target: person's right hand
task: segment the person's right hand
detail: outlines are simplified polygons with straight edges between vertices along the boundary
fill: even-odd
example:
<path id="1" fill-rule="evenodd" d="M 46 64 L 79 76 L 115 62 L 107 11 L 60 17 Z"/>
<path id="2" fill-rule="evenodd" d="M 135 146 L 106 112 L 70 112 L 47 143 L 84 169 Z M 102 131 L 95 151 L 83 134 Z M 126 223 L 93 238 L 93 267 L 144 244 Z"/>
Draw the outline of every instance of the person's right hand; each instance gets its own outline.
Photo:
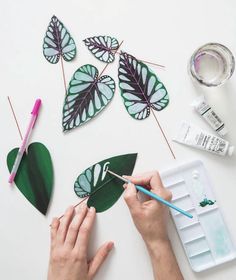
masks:
<path id="1" fill-rule="evenodd" d="M 150 191 L 169 201 L 171 200 L 172 196 L 171 192 L 164 188 L 158 172 L 153 172 L 151 173 L 147 173 L 140 176 L 131 177 L 129 176 L 123 176 L 133 183 L 123 186 L 126 188 L 124 195 L 125 200 L 130 210 L 134 222 L 137 228 L 146 244 L 151 259 L 153 270 L 155 280 L 182 280 L 184 279 L 180 270 L 172 249 L 172 247 L 168 237 L 166 225 L 168 212 L 168 207 L 155 200 L 150 198 L 148 201 L 142 202 L 138 199 L 137 192 L 134 184 L 143 186 L 150 187 Z"/>
<path id="2" fill-rule="evenodd" d="M 164 199 L 170 201 L 172 197 L 172 195 L 170 191 L 164 188 L 160 177 L 158 172 L 152 172 L 137 176 L 123 176 L 127 179 L 132 182 L 124 185 L 125 189 L 124 198 L 130 210 L 134 223 L 139 231 L 148 247 L 155 243 L 159 241 L 168 241 L 168 237 L 166 227 L 166 221 L 168 213 L 168 208 L 164 205 L 157 201 L 153 199 L 149 198 L 149 200 L 144 202 L 140 202 L 137 195 L 137 191 L 134 184 L 144 186 L 148 186 L 151 188 L 150 191 L 160 196 Z"/>

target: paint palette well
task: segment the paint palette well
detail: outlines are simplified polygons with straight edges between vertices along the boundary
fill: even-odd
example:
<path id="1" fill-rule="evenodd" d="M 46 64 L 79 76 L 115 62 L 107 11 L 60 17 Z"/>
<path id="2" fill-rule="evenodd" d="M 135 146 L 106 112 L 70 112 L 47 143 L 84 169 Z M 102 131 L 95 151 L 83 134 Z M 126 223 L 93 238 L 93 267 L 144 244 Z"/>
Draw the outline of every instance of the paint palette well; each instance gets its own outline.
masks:
<path id="1" fill-rule="evenodd" d="M 171 191 L 173 196 L 172 201 L 173 204 L 192 214 L 193 218 L 191 219 L 171 209 L 171 213 L 177 229 L 178 233 L 191 266 L 194 271 L 199 272 L 236 258 L 236 250 L 216 200 L 212 191 L 211 184 L 207 175 L 205 167 L 201 161 L 194 161 L 189 163 L 161 173 L 161 175 L 164 185 Z"/>

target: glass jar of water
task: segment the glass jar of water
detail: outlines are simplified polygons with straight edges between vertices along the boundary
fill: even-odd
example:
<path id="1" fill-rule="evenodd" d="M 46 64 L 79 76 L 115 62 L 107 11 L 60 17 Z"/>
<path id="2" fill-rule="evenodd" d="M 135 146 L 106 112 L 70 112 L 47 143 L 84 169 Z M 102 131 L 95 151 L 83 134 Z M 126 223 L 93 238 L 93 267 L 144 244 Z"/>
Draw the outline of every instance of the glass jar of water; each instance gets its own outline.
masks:
<path id="1" fill-rule="evenodd" d="M 195 51 L 192 56 L 190 60 L 189 67 L 190 73 L 194 80 L 195 80 L 201 84 L 209 87 L 218 86 L 224 84 L 232 75 L 234 71 L 235 67 L 235 61 L 234 57 L 232 53 L 228 48 L 221 44 L 217 43 L 209 43 L 204 45 Z"/>

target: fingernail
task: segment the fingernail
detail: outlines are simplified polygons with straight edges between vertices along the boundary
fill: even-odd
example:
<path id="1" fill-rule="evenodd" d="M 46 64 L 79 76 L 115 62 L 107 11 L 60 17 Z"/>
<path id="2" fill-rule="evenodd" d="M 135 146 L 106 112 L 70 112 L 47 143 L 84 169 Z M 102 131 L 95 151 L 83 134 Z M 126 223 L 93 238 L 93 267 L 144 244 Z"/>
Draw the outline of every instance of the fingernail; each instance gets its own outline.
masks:
<path id="1" fill-rule="evenodd" d="M 94 207 L 90 207 L 89 210 L 90 212 L 94 212 L 95 210 L 95 208 Z"/>
<path id="2" fill-rule="evenodd" d="M 127 183 L 123 184 L 123 188 L 126 189 L 127 188 L 127 184 L 125 184 Z"/>
<path id="3" fill-rule="evenodd" d="M 108 251 L 111 251 L 114 247 L 114 242 L 109 242 L 107 246 Z"/>
<path id="4" fill-rule="evenodd" d="M 73 209 L 74 211 L 74 206 L 70 206 L 66 209 L 66 213 L 70 213 Z"/>

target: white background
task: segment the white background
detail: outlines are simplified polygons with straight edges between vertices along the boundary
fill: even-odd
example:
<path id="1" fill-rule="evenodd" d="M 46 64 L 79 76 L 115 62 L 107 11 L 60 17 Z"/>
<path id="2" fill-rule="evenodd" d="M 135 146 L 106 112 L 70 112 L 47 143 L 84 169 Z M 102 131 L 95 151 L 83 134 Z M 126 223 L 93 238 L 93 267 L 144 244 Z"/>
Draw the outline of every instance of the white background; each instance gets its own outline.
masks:
<path id="1" fill-rule="evenodd" d="M 49 225 L 52 217 L 62 214 L 67 206 L 79 202 L 73 191 L 74 180 L 88 166 L 108 157 L 131 152 L 139 152 L 138 159 L 134 173 L 157 169 L 165 169 L 187 160 L 196 159 L 203 160 L 213 182 L 217 201 L 221 205 L 226 221 L 233 236 L 236 236 L 235 204 L 236 158 L 224 158 L 195 150 L 173 143 L 172 144 L 178 160 L 173 160 L 152 116 L 144 121 L 136 121 L 128 115 L 123 105 L 118 88 L 112 103 L 96 119 L 66 135 L 62 133 L 61 121 L 64 90 L 60 64 L 52 65 L 45 60 L 42 53 L 42 42 L 50 18 L 54 14 L 65 24 L 77 43 L 78 56 L 74 62 L 65 64 L 67 82 L 77 68 L 86 63 L 93 63 L 100 70 L 105 66 L 92 56 L 82 42 L 84 38 L 96 35 L 110 35 L 124 41 L 122 49 L 140 58 L 166 65 L 165 71 L 152 66 L 166 86 L 170 95 L 170 105 L 163 111 L 156 114 L 169 138 L 173 137 L 176 126 L 183 118 L 211 131 L 193 111 L 189 105 L 197 95 L 203 92 L 225 121 L 230 132 L 227 138 L 236 145 L 235 113 L 236 97 L 236 75 L 225 86 L 215 89 L 204 89 L 194 86 L 187 73 L 187 63 L 193 51 L 198 47 L 208 42 L 216 42 L 223 43 L 236 53 L 236 2 L 232 0 L 166 1 L 154 0 L 139 1 L 123 0 L 117 1 L 111 0 L 87 1 L 69 0 L 65 1 L 47 0 L 36 1 L 22 0 L 20 1 L 1 1 L 0 16 L 1 49 L 0 56 L 1 78 L 0 112 L 1 151 L 0 182 L 0 279 L 46 280 L 49 249 Z M 8 174 L 5 162 L 7 153 L 21 143 L 7 100 L 7 94 L 11 97 L 23 133 L 28 123 L 30 111 L 35 99 L 39 96 L 43 101 L 43 107 L 31 141 L 42 141 L 51 152 L 55 173 L 55 182 L 51 205 L 46 218 L 31 206 L 17 189 L 7 184 Z M 115 240 L 115 249 L 97 276 L 96 280 L 145 279 L 152 279 L 151 266 L 144 246 L 132 223 L 125 202 L 121 199 L 110 210 L 98 215 L 90 249 L 92 253 L 105 240 Z M 174 250 L 185 279 L 235 279 L 236 272 L 235 261 L 203 273 L 193 273 L 188 263 L 173 225 L 170 220 L 169 231 Z M 106 72 L 117 81 L 118 57 L 115 63 L 109 66 Z"/>

